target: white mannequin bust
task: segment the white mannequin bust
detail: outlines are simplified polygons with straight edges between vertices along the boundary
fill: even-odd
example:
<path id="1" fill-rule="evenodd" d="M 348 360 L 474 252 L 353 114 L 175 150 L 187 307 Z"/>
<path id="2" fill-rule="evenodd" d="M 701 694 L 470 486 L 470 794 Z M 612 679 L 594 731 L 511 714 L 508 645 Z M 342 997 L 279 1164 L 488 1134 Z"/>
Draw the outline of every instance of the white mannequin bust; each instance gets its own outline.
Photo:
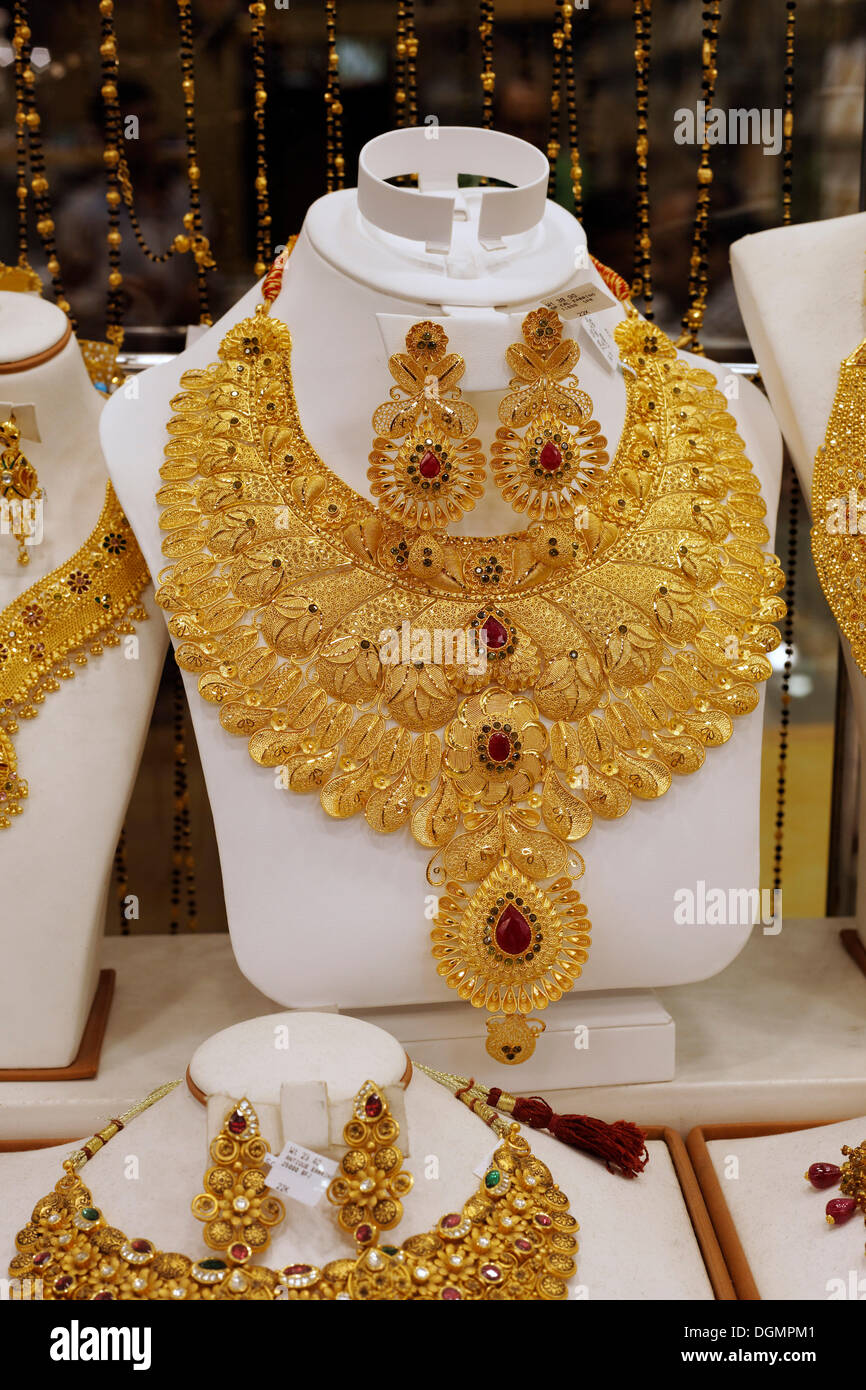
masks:
<path id="1" fill-rule="evenodd" d="M 438 145 L 421 131 L 396 132 L 405 166 L 457 205 L 449 250 L 429 250 L 412 236 L 412 190 L 402 189 L 408 235 L 399 235 L 399 208 L 389 189 L 389 232 L 360 215 L 355 189 L 328 195 L 310 208 L 271 313 L 288 324 L 294 340 L 293 373 L 300 413 L 309 441 L 343 479 L 364 494 L 373 408 L 389 394 L 386 360 L 413 321 L 429 317 L 443 321 L 453 349 L 465 357 L 464 395 L 479 411 L 478 433 L 488 447 L 497 426 L 496 407 L 508 386 L 507 345 L 519 338 L 521 317 L 550 294 L 586 278 L 603 287 L 595 271 L 586 270 L 584 230 L 566 211 L 548 202 L 528 231 L 504 235 L 487 250 L 477 239 L 485 189 L 455 191 L 458 170 L 482 171 L 486 155 L 501 171 L 502 137 L 488 131 L 464 131 L 446 148 L 443 129 Z M 424 910 L 426 852 L 404 835 L 378 836 L 358 818 L 336 825 L 309 799 L 276 795 L 271 777 L 252 763 L 242 742 L 227 737 L 187 676 L 190 704 L 214 815 L 233 946 L 242 972 L 270 996 L 295 1007 L 329 1004 L 352 1010 L 453 1000 L 434 971 Z M 733 959 L 749 935 L 749 927 L 700 930 L 673 924 L 674 889 L 695 882 L 758 885 L 758 826 L 761 719 L 753 714 L 695 776 L 679 780 L 658 806 L 635 805 L 622 825 L 596 824 L 582 847 L 588 867 L 580 886 L 594 924 L 594 943 L 578 989 L 611 990 L 684 982 L 712 975 Z M 143 374 L 137 401 L 115 395 L 103 415 L 102 436 L 110 473 L 155 575 L 162 567 L 156 495 L 172 397 L 184 370 L 213 362 L 226 329 L 253 311 L 260 298 L 255 288 L 175 362 Z M 778 433 L 763 397 L 745 383 L 733 408 L 772 517 L 779 485 L 781 451 Z M 624 380 L 587 346 L 576 369 L 612 449 L 621 434 L 625 401 Z M 457 528 L 469 534 L 514 530 L 521 524 L 491 484 L 474 512 Z M 598 315 L 600 325 L 613 325 L 623 314 L 619 304 Z M 428 152 L 436 146 L 435 169 L 427 169 Z M 443 151 L 452 150 L 446 179 Z M 304 945 L 304 926 L 316 948 Z"/>
<path id="2" fill-rule="evenodd" d="M 790 451 L 806 504 L 810 508 L 815 454 L 824 439 L 842 362 L 866 336 L 863 301 L 864 253 L 866 249 L 866 214 L 860 214 L 770 230 L 742 239 L 730 248 L 734 284 L 742 316 L 775 414 Z M 866 945 L 866 786 L 860 786 L 860 870 L 858 876 L 857 932 Z M 866 681 L 851 657 L 849 644 L 842 642 L 851 687 L 853 707 L 861 739 L 866 739 Z"/>
<path id="3" fill-rule="evenodd" d="M 245 1096 L 255 1107 L 265 1137 L 276 1154 L 290 1138 L 321 1153 L 329 1132 L 335 1140 L 333 1156 L 343 1153 L 342 1128 L 350 1115 L 350 1101 L 368 1079 L 384 1089 L 401 1131 L 398 1142 L 414 1181 L 400 1225 L 389 1234 L 394 1244 L 431 1227 L 448 1211 L 459 1210 L 477 1186 L 476 1167 L 487 1163 L 498 1141 L 496 1135 L 443 1087 L 415 1067 L 404 1090 L 407 1055 L 391 1036 L 364 1022 L 336 1015 L 293 1013 L 260 1018 L 225 1030 L 198 1048 L 188 1068 L 192 1083 L 209 1097 L 206 1109 L 183 1084 L 134 1120 L 87 1163 L 81 1175 L 107 1220 L 132 1238 L 144 1236 L 162 1249 L 180 1251 L 194 1258 L 205 1252 L 201 1224 L 189 1210 L 209 1163 L 208 1148 L 234 1104 Z M 577 1273 L 569 1287 L 572 1299 L 711 1299 L 712 1291 L 665 1143 L 651 1140 L 649 1164 L 637 1180 L 611 1176 L 600 1162 L 566 1147 L 550 1136 L 523 1129 L 535 1155 L 549 1166 L 580 1225 Z M 286 1199 L 286 1218 L 276 1227 L 262 1261 L 274 1270 L 296 1262 L 322 1264 L 352 1254 L 348 1239 L 337 1227 L 333 1207 L 324 1199 L 314 1208 Z M 7 1262 L 14 1252 L 14 1235 L 28 1219 L 35 1201 L 54 1186 L 69 1145 L 34 1152 L 0 1155 L 0 1182 L 4 1195 L 0 1218 L 0 1253 Z M 129 1155 L 136 1156 L 135 1181 L 130 1181 Z M 276 1034 L 284 1033 L 287 1045 L 275 1046 Z"/>
<path id="4" fill-rule="evenodd" d="M 118 647 L 76 669 L 76 677 L 47 698 L 37 719 L 21 721 L 15 740 L 19 774 L 30 784 L 23 811 L 0 836 L 4 909 L 0 921 L 5 966 L 0 984 L 0 1012 L 3 1022 L 0 1068 L 65 1067 L 75 1058 L 95 990 L 110 871 L 123 817 L 138 766 L 166 646 L 164 627 L 159 618 L 138 625 L 138 660 L 126 660 Z M 14 538 L 0 535 L 0 606 L 4 607 L 74 554 L 95 526 L 104 503 L 107 478 L 97 431 L 103 403 L 92 385 L 74 336 L 55 352 L 68 332 L 68 319 L 53 305 L 27 293 L 0 292 L 0 405 L 34 410 L 38 441 L 23 435 L 20 447 L 35 467 L 44 495 L 44 539 L 31 547 L 27 568 L 18 565 Z M 156 618 L 150 589 L 141 600 Z"/>

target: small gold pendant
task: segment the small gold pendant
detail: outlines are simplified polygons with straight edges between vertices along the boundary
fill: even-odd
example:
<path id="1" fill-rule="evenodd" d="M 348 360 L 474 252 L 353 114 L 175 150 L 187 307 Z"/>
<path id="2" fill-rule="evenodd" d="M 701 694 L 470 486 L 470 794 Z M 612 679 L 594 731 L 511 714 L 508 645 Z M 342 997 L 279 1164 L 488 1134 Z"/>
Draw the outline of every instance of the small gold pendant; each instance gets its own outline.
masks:
<path id="1" fill-rule="evenodd" d="M 546 1028 L 545 1021 L 534 1018 L 528 1019 L 520 1015 L 505 1016 L 501 1015 L 487 1019 L 488 1037 L 486 1041 L 486 1051 L 494 1060 L 509 1065 L 517 1065 L 527 1060 L 534 1052 L 537 1038 Z"/>

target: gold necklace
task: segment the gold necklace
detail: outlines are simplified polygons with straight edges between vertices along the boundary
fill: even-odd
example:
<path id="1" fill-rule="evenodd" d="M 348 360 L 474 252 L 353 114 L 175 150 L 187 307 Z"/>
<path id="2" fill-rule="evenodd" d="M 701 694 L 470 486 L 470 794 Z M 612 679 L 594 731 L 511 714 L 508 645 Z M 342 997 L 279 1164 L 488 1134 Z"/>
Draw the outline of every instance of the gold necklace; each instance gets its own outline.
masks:
<path id="1" fill-rule="evenodd" d="M 760 489 L 714 375 L 680 360 L 666 335 L 631 312 L 615 331 L 626 383 L 626 420 L 616 456 L 587 494 L 585 516 L 537 522 L 524 532 L 490 538 L 410 535 L 342 481 L 317 455 L 304 435 L 292 386 L 290 331 L 268 313 L 283 271 L 280 263 L 264 282 L 265 304 L 225 335 L 217 365 L 184 374 L 174 407 L 158 499 L 170 568 L 162 574 L 156 600 L 169 612 L 179 665 L 194 673 L 227 732 L 244 737 L 256 763 L 283 770 L 284 785 L 297 792 L 315 792 L 331 817 L 363 814 L 374 831 L 391 832 L 408 825 L 416 841 L 433 852 L 427 880 L 443 890 L 432 937 L 438 973 L 461 997 L 489 1010 L 487 1051 L 499 1061 L 526 1061 L 544 1024 L 524 1017 L 569 991 L 587 956 L 590 923 L 574 881 L 584 866 L 573 845 L 588 833 L 594 816 L 618 819 L 636 799 L 654 799 L 731 735 L 734 717 L 754 710 L 783 611 L 779 562 L 760 548 L 769 540 Z M 436 633 L 485 630 L 490 675 L 435 652 Z M 383 659 L 383 632 L 400 632 L 405 621 L 424 641 L 394 662 Z"/>
<path id="2" fill-rule="evenodd" d="M 138 601 L 149 580 L 146 564 L 110 484 L 95 528 L 71 558 L 29 588 L 0 612 L 0 829 L 8 828 L 28 794 L 27 783 L 18 774 L 13 738 L 19 727 L 18 720 L 36 717 L 47 693 L 58 690 L 89 658 L 119 644 L 123 635 L 134 632 L 133 623 L 147 620 L 147 613 Z"/>
<path id="3" fill-rule="evenodd" d="M 866 531 L 866 466 L 862 463 L 861 444 L 866 416 L 866 339 L 841 363 L 837 387 L 822 446 L 817 450 L 812 483 L 812 552 L 819 580 L 835 619 L 851 647 L 851 653 L 860 670 L 866 674 L 866 594 L 864 590 L 864 537 L 860 530 Z"/>
<path id="4" fill-rule="evenodd" d="M 413 1185 L 396 1144 L 399 1131 L 380 1088 L 368 1081 L 355 1096 L 352 1117 L 343 1131 L 348 1150 L 327 1195 L 339 1208 L 339 1225 L 355 1239 L 354 1255 L 319 1267 L 297 1262 L 277 1271 L 251 1261 L 270 1243 L 270 1230 L 285 1215 L 281 1201 L 267 1192 L 267 1142 L 262 1138 L 255 1111 L 246 1098 L 231 1105 L 209 1151 L 213 1161 L 191 1210 L 205 1224 L 204 1243 L 221 1256 L 193 1259 L 181 1253 L 160 1251 L 149 1239 L 128 1237 L 109 1222 L 78 1175 L 85 1163 L 131 1121 L 179 1085 L 171 1081 L 106 1126 L 65 1160 L 63 1177 L 35 1206 L 30 1222 L 18 1233 L 9 1275 L 22 1298 L 40 1297 L 47 1301 L 184 1300 L 230 1299 L 345 1301 L 561 1300 L 567 1297 L 567 1281 L 574 1275 L 577 1223 L 546 1165 L 535 1157 L 518 1127 L 471 1099 L 502 1140 L 462 1211 L 447 1213 L 428 1232 L 408 1237 L 399 1247 L 379 1242 L 380 1232 L 398 1223 L 402 1210 L 399 1200 Z M 429 1071 L 433 1078 L 456 1094 L 461 1079 Z"/>

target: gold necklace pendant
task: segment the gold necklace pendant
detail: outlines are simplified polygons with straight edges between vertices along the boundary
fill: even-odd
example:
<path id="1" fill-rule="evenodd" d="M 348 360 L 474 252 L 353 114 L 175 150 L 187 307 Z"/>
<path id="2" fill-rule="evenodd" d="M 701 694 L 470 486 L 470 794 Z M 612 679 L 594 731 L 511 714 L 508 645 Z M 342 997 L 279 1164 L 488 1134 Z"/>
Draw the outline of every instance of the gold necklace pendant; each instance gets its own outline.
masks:
<path id="1" fill-rule="evenodd" d="M 376 833 L 408 830 L 431 854 L 427 878 L 442 893 L 431 937 L 437 971 L 449 989 L 491 1015 L 486 1048 L 495 1059 L 515 1065 L 530 1056 L 542 1024 L 518 1021 L 564 996 L 580 974 L 590 945 L 590 918 L 575 884 L 584 867 L 576 848 L 596 818 L 620 819 L 635 800 L 654 800 L 731 736 L 734 719 L 755 709 L 783 611 L 779 562 L 763 549 L 769 539 L 760 487 L 714 374 L 680 360 L 667 336 L 632 313 L 614 330 L 626 385 L 626 416 L 619 446 L 605 465 L 596 429 L 592 470 L 582 481 L 580 523 L 562 507 L 552 520 L 537 514 L 524 532 L 487 538 L 408 530 L 344 483 L 316 454 L 303 432 L 292 386 L 290 331 L 263 308 L 225 335 L 217 365 L 185 374 L 175 397 L 159 497 L 168 566 L 156 597 L 169 614 L 180 666 L 194 673 L 226 732 L 246 738 L 254 761 L 280 771 L 287 789 L 315 793 L 329 816 L 363 815 Z M 587 421 L 587 404 L 568 378 L 575 354 L 567 348 L 552 362 L 548 351 L 529 404 L 508 398 L 513 423 L 535 421 L 552 384 L 564 420 Z M 515 437 L 501 456 L 503 468 L 527 446 Z M 264 283 L 269 299 L 278 293 L 280 267 Z"/>
<path id="2" fill-rule="evenodd" d="M 812 553 L 821 586 L 840 629 L 849 642 L 853 658 L 861 671 L 866 673 L 866 595 L 864 591 L 866 556 L 862 531 L 866 533 L 866 467 L 863 463 L 861 444 L 866 407 L 866 339 L 841 364 L 837 387 L 823 443 L 816 455 L 812 486 Z"/>

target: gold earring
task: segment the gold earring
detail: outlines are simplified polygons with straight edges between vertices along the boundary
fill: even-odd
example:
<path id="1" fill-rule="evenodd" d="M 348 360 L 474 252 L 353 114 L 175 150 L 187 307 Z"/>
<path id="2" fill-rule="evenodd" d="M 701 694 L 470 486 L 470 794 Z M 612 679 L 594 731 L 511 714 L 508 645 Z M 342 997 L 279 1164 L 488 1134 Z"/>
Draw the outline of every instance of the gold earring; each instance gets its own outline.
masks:
<path id="1" fill-rule="evenodd" d="M 270 1228 L 280 1222 L 286 1213 L 283 1203 L 267 1190 L 268 1168 L 264 1158 L 271 1148 L 261 1135 L 258 1118 L 249 1100 L 243 1099 L 227 1112 L 222 1128 L 209 1147 L 213 1163 L 204 1176 L 204 1190 L 192 1200 L 192 1214 L 205 1224 L 203 1238 L 208 1248 L 225 1253 L 227 1259 L 201 1260 L 192 1272 L 199 1282 L 220 1282 L 227 1266 L 236 1270 L 265 1249 L 270 1241 Z M 237 1272 L 232 1278 L 240 1282 L 243 1277 Z"/>
<path id="2" fill-rule="evenodd" d="M 28 501 L 40 501 L 44 494 L 38 483 L 38 476 L 35 469 L 19 448 L 21 433 L 13 418 L 0 422 L 0 501 L 3 505 L 2 528 L 15 536 L 18 544 L 18 564 L 28 565 L 30 558 L 25 539 L 31 532 L 23 514 L 22 503 Z"/>
<path id="3" fill-rule="evenodd" d="M 389 400 L 378 406 L 371 419 L 376 435 L 369 458 L 368 479 L 380 510 L 409 530 L 441 531 L 471 509 L 483 492 L 485 462 L 479 439 L 472 437 L 477 425 L 477 412 L 462 399 L 458 383 L 466 368 L 461 355 L 447 352 L 448 337 L 440 326 L 426 320 L 413 325 L 406 337 L 406 352 L 391 355 L 388 366 L 395 383 Z"/>
<path id="4" fill-rule="evenodd" d="M 523 341 L 510 345 L 505 356 L 514 375 L 497 412 L 502 423 L 491 451 L 491 467 L 494 479 L 505 500 L 518 512 L 527 514 L 532 520 L 553 522 L 574 517 L 609 463 L 606 439 L 601 435 L 599 423 L 592 418 L 593 404 L 589 394 L 580 388 L 573 372 L 581 352 L 575 341 L 563 338 L 563 325 L 555 311 L 542 307 L 529 314 L 522 323 Z"/>
<path id="5" fill-rule="evenodd" d="M 368 1080 L 355 1097 L 353 1103 L 353 1117 L 344 1128 L 343 1134 L 348 1150 L 341 1162 L 341 1173 L 332 1180 L 327 1191 L 328 1198 L 338 1209 L 338 1224 L 353 1237 L 359 1250 L 377 1243 L 380 1231 L 390 1229 L 397 1225 L 402 1215 L 402 1200 L 413 1187 L 413 1176 L 402 1168 L 403 1155 L 397 1144 L 399 1125 L 391 1114 L 381 1088 Z"/>

